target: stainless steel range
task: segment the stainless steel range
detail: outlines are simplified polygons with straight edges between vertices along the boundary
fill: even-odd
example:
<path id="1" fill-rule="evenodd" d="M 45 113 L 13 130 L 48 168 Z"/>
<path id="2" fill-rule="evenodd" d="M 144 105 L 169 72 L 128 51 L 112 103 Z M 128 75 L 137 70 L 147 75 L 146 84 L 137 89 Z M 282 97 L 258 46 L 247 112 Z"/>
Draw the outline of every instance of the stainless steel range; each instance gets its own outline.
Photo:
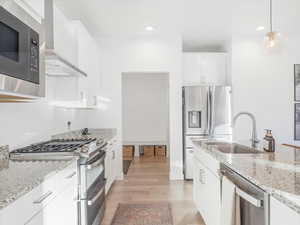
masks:
<path id="1" fill-rule="evenodd" d="M 103 140 L 92 138 L 88 138 L 84 139 L 58 139 L 45 142 L 39 143 L 15 150 L 10 153 L 10 158 L 14 160 L 64 160 L 76 156 L 78 157 L 78 171 L 79 177 L 78 184 L 78 205 L 80 225 L 91 225 L 100 224 L 101 221 L 104 215 L 105 205 L 105 164 L 104 166 L 105 158 L 105 150 L 107 143 Z"/>

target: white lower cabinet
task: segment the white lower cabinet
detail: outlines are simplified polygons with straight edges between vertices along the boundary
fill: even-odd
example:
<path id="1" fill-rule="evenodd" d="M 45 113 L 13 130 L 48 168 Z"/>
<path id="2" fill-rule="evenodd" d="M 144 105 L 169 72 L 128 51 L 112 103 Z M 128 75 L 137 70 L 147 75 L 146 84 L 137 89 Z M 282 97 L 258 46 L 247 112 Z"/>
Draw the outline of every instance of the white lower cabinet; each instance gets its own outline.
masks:
<path id="1" fill-rule="evenodd" d="M 57 196 L 26 224 L 27 225 L 67 225 L 65 224 L 72 225 L 78 225 L 77 219 L 78 217 L 77 212 L 77 206 L 78 202 L 76 200 L 76 193 L 74 189 L 74 185 L 70 184 L 64 191 Z"/>
<path id="2" fill-rule="evenodd" d="M 110 189 L 116 178 L 117 172 L 116 157 L 116 153 L 117 149 L 116 148 L 116 144 L 115 139 L 111 139 L 113 140 L 109 141 L 108 146 L 106 151 L 105 166 L 105 171 L 106 185 L 105 190 L 106 194 L 108 193 Z"/>
<path id="3" fill-rule="evenodd" d="M 31 225 L 77 225 L 77 209 L 78 185 L 77 162 L 74 162 L 62 171 L 60 171 L 51 177 L 48 177 L 45 181 L 23 196 L 3 209 L 0 210 L 0 224 L 6 225 L 10 224 L 15 225 L 22 225 L 26 224 Z"/>
<path id="4" fill-rule="evenodd" d="M 202 170 L 200 166 L 200 164 L 198 160 L 194 159 L 194 163 L 193 180 L 193 195 L 195 204 L 199 212 L 202 214 L 204 213 L 203 208 L 204 204 L 201 204 L 201 193 L 203 193 L 203 187 L 201 179 Z"/>
<path id="5" fill-rule="evenodd" d="M 201 214 L 206 224 L 207 225 L 220 225 L 221 207 L 221 182 L 219 177 L 218 177 L 201 163 L 200 161 L 195 158 L 194 161 L 194 199 L 196 206 L 198 210 Z"/>
<path id="6" fill-rule="evenodd" d="M 281 202 L 276 199 L 272 197 L 271 196 L 270 205 L 270 225 L 286 225 L 284 224 L 291 225 L 299 225 L 300 223 L 300 214 L 290 208 Z"/>

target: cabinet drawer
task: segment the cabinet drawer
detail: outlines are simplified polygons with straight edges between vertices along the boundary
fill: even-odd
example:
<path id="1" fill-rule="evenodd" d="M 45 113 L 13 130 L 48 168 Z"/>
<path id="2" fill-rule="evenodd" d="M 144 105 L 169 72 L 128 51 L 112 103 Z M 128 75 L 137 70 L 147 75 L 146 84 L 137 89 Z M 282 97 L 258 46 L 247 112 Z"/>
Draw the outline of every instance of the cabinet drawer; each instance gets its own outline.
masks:
<path id="1" fill-rule="evenodd" d="M 207 153 L 205 151 L 198 147 L 193 147 L 197 150 L 195 151 L 194 152 L 194 157 L 198 160 L 207 168 L 216 176 L 219 177 L 220 162 Z"/>
<path id="2" fill-rule="evenodd" d="M 74 183 L 76 184 L 78 179 L 77 164 L 77 162 L 75 162 L 73 163 L 63 170 L 59 172 L 50 178 L 46 180 L 42 184 L 43 188 L 45 191 L 47 190 L 55 192 L 59 192 L 65 188 L 69 183 Z"/>
<path id="3" fill-rule="evenodd" d="M 77 182 L 77 165 L 78 164 L 74 163 L 65 169 L 47 179 L 41 184 L 28 193 L 23 196 L 2 210 L 0 214 L 0 224 L 23 224 L 44 208 L 48 203 L 52 201 L 55 197 L 60 192 L 69 185 L 72 185 L 76 192 Z M 17 216 L 15 215 L 17 211 Z"/>

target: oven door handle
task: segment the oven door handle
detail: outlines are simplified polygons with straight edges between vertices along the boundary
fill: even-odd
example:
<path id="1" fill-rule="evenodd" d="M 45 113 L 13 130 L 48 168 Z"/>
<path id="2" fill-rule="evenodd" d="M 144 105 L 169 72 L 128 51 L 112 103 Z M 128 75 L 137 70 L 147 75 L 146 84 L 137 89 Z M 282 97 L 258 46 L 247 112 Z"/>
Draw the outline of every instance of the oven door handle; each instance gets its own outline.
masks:
<path id="1" fill-rule="evenodd" d="M 262 200 L 256 198 L 249 194 L 237 187 L 236 188 L 236 194 L 240 197 L 244 199 L 248 202 L 255 206 L 255 207 L 259 208 L 263 206 Z"/>
<path id="2" fill-rule="evenodd" d="M 103 193 L 104 189 L 105 186 L 103 186 L 100 191 L 95 195 L 97 196 L 95 196 L 90 200 L 87 201 L 87 203 L 90 207 L 91 206 L 95 203 L 102 193 Z"/>
<path id="3" fill-rule="evenodd" d="M 102 158 L 99 160 L 91 164 L 86 165 L 86 167 L 89 171 L 90 170 L 101 165 L 102 163 L 103 165 L 104 158 L 105 157 Z"/>

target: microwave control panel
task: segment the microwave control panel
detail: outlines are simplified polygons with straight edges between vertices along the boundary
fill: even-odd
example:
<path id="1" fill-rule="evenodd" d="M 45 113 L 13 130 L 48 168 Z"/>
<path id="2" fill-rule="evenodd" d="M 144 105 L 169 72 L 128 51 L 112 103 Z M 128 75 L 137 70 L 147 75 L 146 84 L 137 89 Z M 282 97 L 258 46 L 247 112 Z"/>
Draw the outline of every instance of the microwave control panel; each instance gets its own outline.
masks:
<path id="1" fill-rule="evenodd" d="M 33 78 L 35 83 L 39 83 L 39 35 L 35 31 L 31 30 L 30 39 L 30 72 Z"/>

